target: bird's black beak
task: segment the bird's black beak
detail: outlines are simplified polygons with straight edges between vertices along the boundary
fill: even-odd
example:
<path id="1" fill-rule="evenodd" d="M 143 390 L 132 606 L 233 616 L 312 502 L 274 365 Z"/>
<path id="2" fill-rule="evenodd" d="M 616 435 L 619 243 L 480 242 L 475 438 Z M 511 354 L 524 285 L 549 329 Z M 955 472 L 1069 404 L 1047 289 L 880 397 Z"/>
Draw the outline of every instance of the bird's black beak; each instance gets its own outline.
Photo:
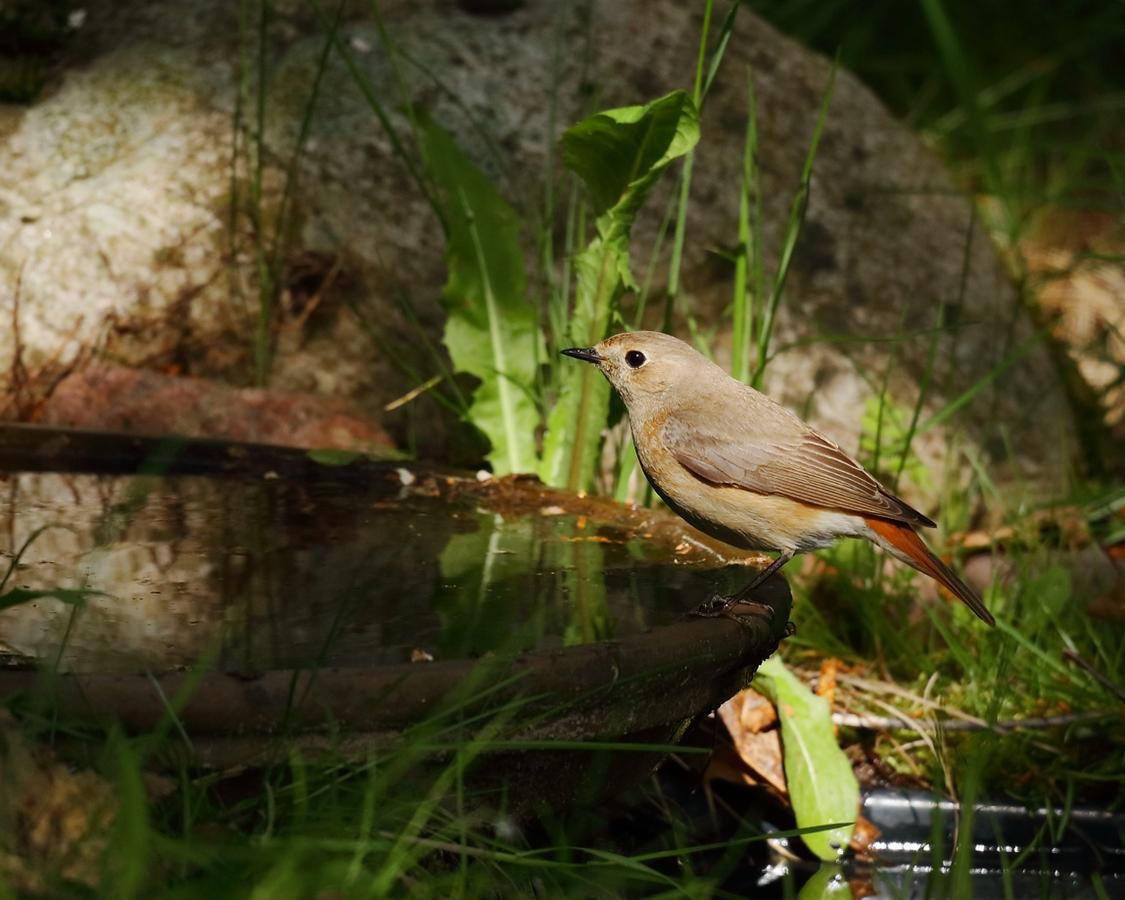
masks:
<path id="1" fill-rule="evenodd" d="M 591 363 L 598 364 L 602 361 L 602 358 L 593 347 L 589 348 L 573 348 L 563 349 L 561 353 L 568 356 Z"/>

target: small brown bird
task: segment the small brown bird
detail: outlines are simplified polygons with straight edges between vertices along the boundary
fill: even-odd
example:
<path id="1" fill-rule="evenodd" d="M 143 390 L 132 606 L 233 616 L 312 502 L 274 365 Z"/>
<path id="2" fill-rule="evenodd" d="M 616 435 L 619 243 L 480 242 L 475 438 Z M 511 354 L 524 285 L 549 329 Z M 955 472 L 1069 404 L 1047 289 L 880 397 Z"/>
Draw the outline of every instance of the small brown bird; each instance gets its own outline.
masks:
<path id="1" fill-rule="evenodd" d="M 977 595 L 929 550 L 914 528 L 936 524 L 885 490 L 862 466 L 788 410 L 733 377 L 685 343 L 664 333 L 642 332 L 616 334 L 593 347 L 564 349 L 563 354 L 597 365 L 627 406 L 637 457 L 653 489 L 677 513 L 701 531 L 740 548 L 778 551 L 781 555 L 743 590 L 729 597 L 718 597 L 698 610 L 703 615 L 727 614 L 733 603 L 752 603 L 751 592 L 798 553 L 828 546 L 843 536 L 869 539 L 904 562 L 939 582 L 989 625 L 996 623 Z"/>

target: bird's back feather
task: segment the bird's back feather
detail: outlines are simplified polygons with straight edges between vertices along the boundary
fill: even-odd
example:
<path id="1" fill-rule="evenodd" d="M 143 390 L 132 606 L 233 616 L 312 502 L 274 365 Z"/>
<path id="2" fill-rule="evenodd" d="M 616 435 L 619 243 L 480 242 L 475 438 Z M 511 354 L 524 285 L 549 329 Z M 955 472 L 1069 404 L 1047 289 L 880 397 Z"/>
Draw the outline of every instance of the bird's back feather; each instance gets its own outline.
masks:
<path id="1" fill-rule="evenodd" d="M 694 404 L 672 411 L 666 418 L 660 435 L 678 462 L 699 478 L 712 484 L 732 486 L 762 494 L 779 495 L 811 505 L 886 518 L 915 526 L 934 527 L 934 522 L 887 491 L 862 466 L 831 441 L 815 432 L 792 413 L 745 385 L 740 385 L 745 403 L 754 409 L 727 408 L 715 416 L 712 404 Z"/>

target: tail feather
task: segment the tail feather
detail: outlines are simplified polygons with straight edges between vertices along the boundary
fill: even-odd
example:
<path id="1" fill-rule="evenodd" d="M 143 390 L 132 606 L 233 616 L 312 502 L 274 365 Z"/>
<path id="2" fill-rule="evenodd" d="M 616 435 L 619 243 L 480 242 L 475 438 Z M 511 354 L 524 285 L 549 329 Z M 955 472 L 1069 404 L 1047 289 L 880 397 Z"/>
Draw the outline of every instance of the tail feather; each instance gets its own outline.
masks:
<path id="1" fill-rule="evenodd" d="M 928 548 L 922 539 L 910 526 L 892 520 L 865 516 L 864 520 L 881 545 L 895 556 L 938 582 L 964 603 L 982 620 L 990 625 L 995 625 L 995 618 L 986 608 L 977 594 L 960 579 L 953 571 Z"/>

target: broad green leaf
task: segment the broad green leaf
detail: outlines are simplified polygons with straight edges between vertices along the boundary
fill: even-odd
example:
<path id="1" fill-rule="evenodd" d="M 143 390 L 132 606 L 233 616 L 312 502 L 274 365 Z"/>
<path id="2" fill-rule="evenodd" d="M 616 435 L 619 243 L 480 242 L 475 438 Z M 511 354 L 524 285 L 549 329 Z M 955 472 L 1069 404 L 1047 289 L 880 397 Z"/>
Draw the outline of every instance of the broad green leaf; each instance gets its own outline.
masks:
<path id="1" fill-rule="evenodd" d="M 593 198 L 595 215 L 600 219 L 607 211 L 614 210 L 620 218 L 629 217 L 628 226 L 644 198 L 644 192 L 670 162 L 691 150 L 699 139 L 699 125 L 697 113 L 688 93 L 677 91 L 646 105 L 626 107 L 599 112 L 576 124 L 565 133 L 562 140 L 565 161 L 568 167 L 582 178 Z"/>
<path id="2" fill-rule="evenodd" d="M 356 451 L 351 451 L 335 448 L 315 448 L 307 451 L 307 457 L 312 461 L 318 464 L 331 467 L 347 466 L 361 458 L 362 454 Z"/>
<path id="3" fill-rule="evenodd" d="M 26 603 L 41 599 L 52 598 L 64 603 L 79 606 L 83 605 L 89 596 L 107 596 L 103 592 L 90 589 L 64 589 L 60 588 L 46 589 L 30 589 L 14 588 L 0 595 L 0 610 L 11 608 Z"/>
<path id="4" fill-rule="evenodd" d="M 852 900 L 853 896 L 852 890 L 839 865 L 834 863 L 822 862 L 816 872 L 806 881 L 798 895 L 797 900 L 831 900 L 835 898 L 842 900 Z M 807 835 L 802 835 L 802 839 L 807 839 Z"/>
<path id="5" fill-rule="evenodd" d="M 307 451 L 306 456 L 313 462 L 328 467 L 341 467 L 350 465 L 358 460 L 385 461 L 402 461 L 411 459 L 411 455 L 393 447 L 375 447 L 364 451 L 357 451 L 334 448 L 314 448 Z"/>
<path id="6" fill-rule="evenodd" d="M 567 336 L 573 346 L 591 346 L 604 338 L 617 303 L 624 291 L 635 286 L 629 263 L 629 233 L 637 213 L 652 185 L 672 162 L 689 151 L 699 139 L 698 113 L 689 96 L 680 90 L 652 103 L 600 112 L 571 127 L 562 138 L 566 164 L 582 178 L 594 201 L 597 235 L 575 258 L 576 298 Z M 592 366 L 576 362 L 560 366 L 557 403 L 549 416 L 540 475 L 546 483 L 578 490 L 592 486 L 602 431 L 609 409 L 609 386 Z"/>
<path id="7" fill-rule="evenodd" d="M 424 163 L 435 185 L 446 226 L 445 256 L 449 275 L 442 295 L 448 318 L 443 339 L 456 370 L 476 376 L 481 382 L 471 397 L 466 418 L 488 438 L 492 446 L 488 458 L 496 474 L 536 471 L 535 433 L 540 421 L 533 391 L 543 343 L 535 309 L 526 296 L 526 276 L 519 238 L 520 224 L 516 214 L 484 174 L 467 159 L 447 133 L 429 119 L 422 116 L 420 140 Z"/>
<path id="8" fill-rule="evenodd" d="M 849 762 L 836 741 L 827 701 L 815 695 L 790 672 L 775 654 L 760 666 L 754 680 L 754 687 L 770 699 L 778 710 L 786 778 L 798 828 L 832 823 L 850 823 L 831 830 L 805 835 L 803 839 L 810 850 L 820 858 L 829 861 L 835 860 L 850 841 L 860 801 L 859 787 Z"/>
<path id="9" fill-rule="evenodd" d="M 585 491 L 591 487 L 596 469 L 602 429 L 608 417 L 610 393 L 608 384 L 594 367 L 578 361 L 565 360 L 560 363 L 557 381 L 558 393 L 555 405 L 549 414 L 540 477 L 549 485 Z M 611 248 L 599 237 L 577 256 L 574 266 L 577 282 L 577 298 L 570 325 L 571 344 L 588 347 L 601 340 L 607 331 L 611 309 L 625 288 L 619 274 L 614 268 L 623 255 L 628 256 L 627 241 L 620 239 Z"/>

